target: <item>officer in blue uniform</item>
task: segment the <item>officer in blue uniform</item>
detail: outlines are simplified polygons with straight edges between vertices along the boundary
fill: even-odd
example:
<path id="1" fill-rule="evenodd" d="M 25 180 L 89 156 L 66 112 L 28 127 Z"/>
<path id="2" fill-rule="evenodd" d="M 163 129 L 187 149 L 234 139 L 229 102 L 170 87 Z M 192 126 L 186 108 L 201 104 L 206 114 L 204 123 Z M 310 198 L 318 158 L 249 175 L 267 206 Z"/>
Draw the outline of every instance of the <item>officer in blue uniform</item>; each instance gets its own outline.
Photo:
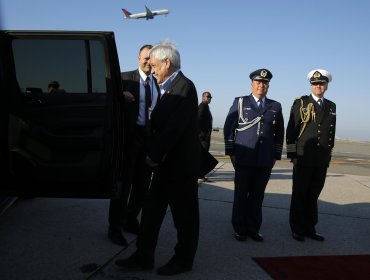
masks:
<path id="1" fill-rule="evenodd" d="M 332 78 L 331 74 L 326 70 L 320 69 L 316 69 L 309 72 L 307 77 L 310 83 L 311 90 L 311 94 L 297 98 L 292 105 L 286 133 L 287 155 L 293 163 L 293 182 L 290 212 L 290 224 L 293 238 L 299 241 L 304 241 L 306 237 L 319 241 L 324 241 L 324 237 L 316 232 L 315 226 L 318 221 L 318 209 L 317 200 L 324 186 L 326 175 L 334 145 L 336 122 L 336 104 L 325 98 L 324 95 Z"/>
<path id="2" fill-rule="evenodd" d="M 273 75 L 268 69 L 259 69 L 250 74 L 252 94 L 235 98 L 234 102 L 230 109 L 224 125 L 225 154 L 229 155 L 235 170 L 235 186 L 233 207 L 232 214 L 232 223 L 234 230 L 234 236 L 237 241 L 245 241 L 249 235 L 253 240 L 260 242 L 264 240 L 262 235 L 259 232 L 262 222 L 262 205 L 266 186 L 270 178 L 272 168 L 277 160 L 281 159 L 282 150 L 284 138 L 284 121 L 282 112 L 282 108 L 280 103 L 266 97 L 269 87 L 270 81 Z"/>

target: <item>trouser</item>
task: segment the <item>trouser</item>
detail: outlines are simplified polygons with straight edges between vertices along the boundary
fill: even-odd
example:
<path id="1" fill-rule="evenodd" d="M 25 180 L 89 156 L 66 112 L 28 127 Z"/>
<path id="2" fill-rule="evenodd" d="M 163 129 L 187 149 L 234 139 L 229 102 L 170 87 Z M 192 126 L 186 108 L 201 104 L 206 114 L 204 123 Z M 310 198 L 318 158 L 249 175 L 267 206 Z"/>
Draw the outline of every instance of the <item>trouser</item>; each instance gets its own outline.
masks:
<path id="1" fill-rule="evenodd" d="M 146 127 L 136 126 L 134 132 L 134 136 L 127 149 L 126 160 L 126 166 L 123 183 L 123 189 L 119 198 L 111 199 L 109 210 L 109 224 L 111 228 L 118 228 L 122 227 L 123 223 L 130 220 L 136 220 L 139 213 L 142 208 L 145 196 L 150 185 L 151 175 L 152 174 L 151 170 L 145 161 L 146 157 L 148 133 Z"/>
<path id="2" fill-rule="evenodd" d="M 290 211 L 290 225 L 292 232 L 300 234 L 306 234 L 315 233 L 315 227 L 318 221 L 318 206 L 317 204 L 318 198 L 324 186 L 327 171 L 327 167 L 301 167 L 294 164 L 293 171 L 293 183 L 291 200 Z"/>
<path id="3" fill-rule="evenodd" d="M 232 214 L 232 224 L 235 232 L 244 235 L 248 233 L 258 233 L 262 223 L 262 205 L 264 197 L 264 193 L 268 182 L 270 178 L 272 168 L 268 167 L 253 167 L 237 165 L 235 171 L 235 181 L 234 179 L 235 186 L 233 207 Z"/>
<path id="4" fill-rule="evenodd" d="M 185 179 L 181 178 L 177 180 L 162 178 L 154 174 L 149 192 L 144 204 L 140 229 L 137 241 L 137 254 L 144 258 L 146 262 L 153 262 L 155 249 L 157 244 L 159 232 L 168 206 L 170 207 L 174 224 L 177 231 L 177 243 L 175 247 L 175 259 L 184 266 L 191 268 L 197 248 L 199 236 L 199 215 L 198 192 L 197 179 Z"/>
<path id="5" fill-rule="evenodd" d="M 133 151 L 132 162 L 133 169 L 130 174 L 131 182 L 128 183 L 132 186 L 131 187 L 130 195 L 128 200 L 127 215 L 127 219 L 136 219 L 143 206 L 145 196 L 147 192 L 150 185 L 152 172 L 151 168 L 146 164 L 147 146 L 148 137 L 146 128 L 137 126 L 136 131 L 136 138 L 132 146 Z"/>

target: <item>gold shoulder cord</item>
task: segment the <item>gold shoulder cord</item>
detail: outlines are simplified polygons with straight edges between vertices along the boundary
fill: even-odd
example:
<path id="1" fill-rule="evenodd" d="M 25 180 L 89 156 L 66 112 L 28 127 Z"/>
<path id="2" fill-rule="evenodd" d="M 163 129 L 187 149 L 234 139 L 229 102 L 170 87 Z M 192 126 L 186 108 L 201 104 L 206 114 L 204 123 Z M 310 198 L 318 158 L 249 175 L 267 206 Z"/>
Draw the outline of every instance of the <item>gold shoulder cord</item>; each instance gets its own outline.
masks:
<path id="1" fill-rule="evenodd" d="M 312 120 L 316 121 L 315 120 L 316 112 L 315 114 L 314 105 L 311 103 L 309 103 L 305 109 L 303 106 L 303 101 L 304 100 L 300 99 L 301 103 L 300 111 L 301 123 L 302 124 L 301 129 L 299 135 L 297 139 L 299 139 L 306 127 L 306 126 L 312 116 Z"/>

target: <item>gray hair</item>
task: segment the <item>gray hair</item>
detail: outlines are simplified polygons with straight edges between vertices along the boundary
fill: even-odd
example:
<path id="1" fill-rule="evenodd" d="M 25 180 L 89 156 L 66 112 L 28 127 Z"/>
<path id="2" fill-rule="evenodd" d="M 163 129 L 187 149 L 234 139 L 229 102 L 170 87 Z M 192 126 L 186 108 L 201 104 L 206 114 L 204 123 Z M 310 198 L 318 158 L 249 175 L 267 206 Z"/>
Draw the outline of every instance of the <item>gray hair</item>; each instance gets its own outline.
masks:
<path id="1" fill-rule="evenodd" d="M 149 54 L 150 58 L 153 55 L 156 59 L 161 60 L 169 59 L 170 60 L 172 65 L 176 68 L 176 70 L 181 68 L 180 55 L 180 54 L 174 45 L 170 42 L 164 42 L 154 46 L 151 50 L 150 48 Z"/>

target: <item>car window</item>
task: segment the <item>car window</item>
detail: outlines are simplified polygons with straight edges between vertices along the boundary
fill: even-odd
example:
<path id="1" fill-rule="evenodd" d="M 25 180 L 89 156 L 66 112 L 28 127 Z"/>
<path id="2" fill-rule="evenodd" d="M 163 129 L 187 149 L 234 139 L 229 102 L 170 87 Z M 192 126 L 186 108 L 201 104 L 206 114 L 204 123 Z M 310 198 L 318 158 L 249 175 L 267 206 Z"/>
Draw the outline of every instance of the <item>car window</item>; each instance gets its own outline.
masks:
<path id="1" fill-rule="evenodd" d="M 104 49 L 100 41 L 96 40 L 77 40 L 65 39 L 61 40 L 37 39 L 14 39 L 12 45 L 17 79 L 19 87 L 22 93 L 49 93 L 51 85 L 57 86 L 58 93 L 79 94 L 84 93 L 88 94 L 93 93 L 107 93 L 105 76 Z"/>

